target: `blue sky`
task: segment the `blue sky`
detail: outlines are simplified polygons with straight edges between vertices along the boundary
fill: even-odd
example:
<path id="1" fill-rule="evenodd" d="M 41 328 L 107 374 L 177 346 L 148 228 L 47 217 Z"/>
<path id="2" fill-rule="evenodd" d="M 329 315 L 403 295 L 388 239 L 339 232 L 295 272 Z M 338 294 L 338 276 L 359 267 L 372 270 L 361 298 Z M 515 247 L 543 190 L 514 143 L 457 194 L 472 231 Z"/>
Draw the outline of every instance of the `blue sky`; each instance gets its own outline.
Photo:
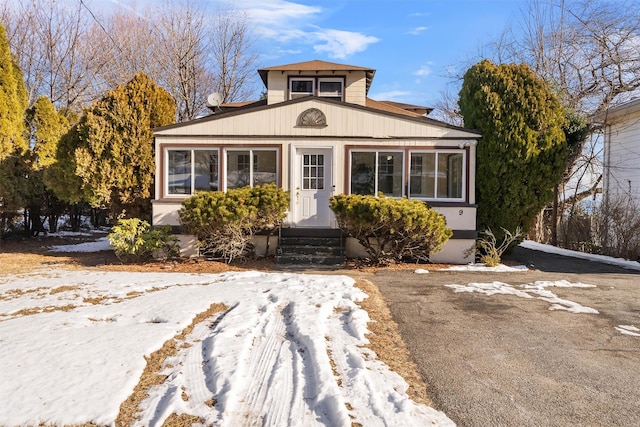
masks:
<path id="1" fill-rule="evenodd" d="M 479 59 L 480 47 L 498 36 L 509 22 L 517 21 L 525 0 L 233 0 L 205 0 L 216 6 L 232 4 L 235 9 L 246 11 L 257 39 L 256 47 L 259 54 L 259 68 L 317 59 L 373 68 L 377 70 L 369 95 L 372 99 L 387 100 L 432 106 L 451 81 L 450 70 L 456 70 L 460 74 Z M 145 0 L 110 0 L 121 6 L 139 6 Z"/>

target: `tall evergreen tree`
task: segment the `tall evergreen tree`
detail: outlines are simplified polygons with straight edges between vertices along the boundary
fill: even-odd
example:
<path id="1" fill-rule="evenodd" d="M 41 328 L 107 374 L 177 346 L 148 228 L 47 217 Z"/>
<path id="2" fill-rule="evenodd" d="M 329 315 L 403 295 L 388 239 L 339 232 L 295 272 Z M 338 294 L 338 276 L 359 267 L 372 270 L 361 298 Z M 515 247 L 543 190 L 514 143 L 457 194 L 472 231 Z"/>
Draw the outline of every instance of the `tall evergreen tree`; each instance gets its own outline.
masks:
<path id="1" fill-rule="evenodd" d="M 116 215 L 148 218 L 150 214 L 150 203 L 155 167 L 152 136 L 152 128 L 173 123 L 175 119 L 175 102 L 167 92 L 158 86 L 145 73 L 140 73 L 124 86 L 119 86 L 89 108 L 74 127 L 61 139 L 57 154 L 57 163 L 47 180 L 54 188 L 58 196 L 72 203 L 84 201 L 94 208 L 109 209 Z"/>
<path id="2" fill-rule="evenodd" d="M 7 224 L 22 206 L 26 189 L 26 185 L 22 171 L 23 156 L 27 147 L 27 143 L 23 136 L 24 126 L 24 115 L 27 105 L 27 95 L 21 70 L 12 56 L 9 47 L 4 28 L 0 23 L 0 236 L 3 235 Z"/>
<path id="3" fill-rule="evenodd" d="M 27 107 L 27 94 L 22 73 L 11 53 L 4 28 L 0 23 L 0 160 L 2 160 L 17 149 L 23 152 L 27 147 L 26 142 L 23 137 L 24 123 L 24 113 Z"/>
<path id="4" fill-rule="evenodd" d="M 478 229 L 490 228 L 498 236 L 502 236 L 501 228 L 514 231 L 518 226 L 527 231 L 532 220 L 541 209 L 552 200 L 554 188 L 561 180 L 566 164 L 568 152 L 564 130 L 565 114 L 557 95 L 525 65 L 506 64 L 496 65 L 486 59 L 471 67 L 465 74 L 460 94 L 460 109 L 466 127 L 480 130 L 484 134 L 477 147 L 477 168 L 476 185 L 478 209 Z"/>
<path id="5" fill-rule="evenodd" d="M 44 175 L 47 170 L 56 160 L 56 150 L 61 137 L 70 129 L 69 120 L 62 114 L 58 113 L 52 102 L 47 97 L 39 97 L 32 107 L 27 110 L 26 119 L 27 138 L 29 142 L 30 149 L 26 158 L 27 181 L 28 189 L 25 201 L 25 231 L 35 234 L 44 229 L 42 216 L 49 219 L 49 231 L 53 232 L 57 231 L 57 222 L 66 205 L 58 199 L 53 192 L 45 187 Z"/>

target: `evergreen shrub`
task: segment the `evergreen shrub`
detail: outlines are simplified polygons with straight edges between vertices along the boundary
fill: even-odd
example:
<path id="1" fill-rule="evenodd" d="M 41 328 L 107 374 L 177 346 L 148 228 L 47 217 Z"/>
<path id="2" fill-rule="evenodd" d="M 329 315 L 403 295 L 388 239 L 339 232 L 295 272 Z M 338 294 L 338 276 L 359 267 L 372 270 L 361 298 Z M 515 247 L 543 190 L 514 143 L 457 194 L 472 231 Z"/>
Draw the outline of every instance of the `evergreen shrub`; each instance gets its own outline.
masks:
<path id="1" fill-rule="evenodd" d="M 150 224 L 146 221 L 136 218 L 130 219 L 121 219 L 112 229 L 108 237 L 110 244 L 113 248 L 116 255 L 122 262 L 129 263 L 136 263 L 150 260 L 154 257 L 165 259 L 179 256 L 179 249 L 176 237 L 171 235 L 171 226 L 158 227 L 151 229 Z"/>
<path id="2" fill-rule="evenodd" d="M 286 216 L 289 203 L 289 194 L 274 184 L 266 184 L 260 186 L 231 189 L 226 192 L 199 192 L 183 202 L 183 206 L 179 213 L 182 225 L 187 233 L 195 235 L 198 240 L 201 253 L 206 256 L 223 260 L 229 263 L 235 258 L 256 256 L 252 240 L 256 233 L 262 230 L 269 230 L 269 237 Z"/>
<path id="3" fill-rule="evenodd" d="M 336 216 L 339 226 L 345 234 L 354 238 L 365 248 L 373 263 L 381 264 L 408 259 L 427 261 L 431 253 L 441 250 L 444 244 L 452 235 L 452 230 L 447 228 L 444 216 L 427 206 L 424 202 L 405 198 L 399 199 L 360 195 L 338 195 L 331 198 L 330 205 Z"/>

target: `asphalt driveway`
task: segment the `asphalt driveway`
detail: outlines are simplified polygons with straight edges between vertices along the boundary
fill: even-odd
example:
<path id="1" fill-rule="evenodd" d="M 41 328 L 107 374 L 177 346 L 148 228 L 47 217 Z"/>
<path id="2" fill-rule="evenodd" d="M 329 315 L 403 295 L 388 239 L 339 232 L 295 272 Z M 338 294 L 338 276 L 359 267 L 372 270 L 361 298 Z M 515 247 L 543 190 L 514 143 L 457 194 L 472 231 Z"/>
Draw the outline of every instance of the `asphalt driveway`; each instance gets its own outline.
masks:
<path id="1" fill-rule="evenodd" d="M 505 273 L 436 271 L 421 275 L 412 272 L 382 271 L 370 278 L 382 291 L 404 338 L 430 388 L 429 393 L 438 409 L 443 411 L 460 426 L 640 426 L 640 337 L 622 334 L 616 327 L 630 325 L 640 328 L 640 272 L 588 261 L 517 248 L 511 258 L 536 266 L 534 271 Z M 597 310 L 599 314 L 574 313 L 550 309 L 551 303 L 541 299 L 499 294 L 489 296 L 478 293 L 457 293 L 446 284 L 490 283 L 497 281 L 518 287 L 541 280 L 591 284 L 594 288 L 549 288 L 557 296 Z"/>

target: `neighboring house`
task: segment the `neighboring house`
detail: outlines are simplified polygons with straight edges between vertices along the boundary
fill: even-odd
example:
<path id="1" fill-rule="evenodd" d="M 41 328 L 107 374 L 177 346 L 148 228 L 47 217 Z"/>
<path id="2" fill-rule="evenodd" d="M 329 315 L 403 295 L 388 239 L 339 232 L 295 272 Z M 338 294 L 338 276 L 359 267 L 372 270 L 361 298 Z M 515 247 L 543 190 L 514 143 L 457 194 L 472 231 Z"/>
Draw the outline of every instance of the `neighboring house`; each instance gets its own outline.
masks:
<path id="1" fill-rule="evenodd" d="M 209 116 L 182 123 L 155 129 L 156 179 L 153 224 L 180 226 L 178 213 L 183 200 L 198 190 L 222 190 L 272 182 L 290 191 L 291 202 L 284 228 L 338 228 L 328 199 L 335 194 L 384 194 L 389 197 L 406 197 L 422 200 L 445 216 L 448 225 L 455 233 L 442 250 L 431 257 L 432 262 L 465 263 L 473 260 L 473 256 L 465 253 L 476 241 L 475 177 L 476 144 L 481 134 L 425 117 L 430 108 L 372 100 L 366 97 L 376 70 L 318 60 L 261 69 L 258 72 L 267 89 L 267 98 L 261 101 L 220 106 Z M 358 255 L 360 246 L 349 240 L 346 246 L 349 256 Z M 184 248 L 191 244 L 187 236 L 181 236 Z"/>
<path id="2" fill-rule="evenodd" d="M 607 203 L 621 196 L 630 196 L 640 208 L 640 98 L 611 108 L 592 117 L 593 123 L 601 125 L 604 138 L 603 179 L 603 202 Z"/>

